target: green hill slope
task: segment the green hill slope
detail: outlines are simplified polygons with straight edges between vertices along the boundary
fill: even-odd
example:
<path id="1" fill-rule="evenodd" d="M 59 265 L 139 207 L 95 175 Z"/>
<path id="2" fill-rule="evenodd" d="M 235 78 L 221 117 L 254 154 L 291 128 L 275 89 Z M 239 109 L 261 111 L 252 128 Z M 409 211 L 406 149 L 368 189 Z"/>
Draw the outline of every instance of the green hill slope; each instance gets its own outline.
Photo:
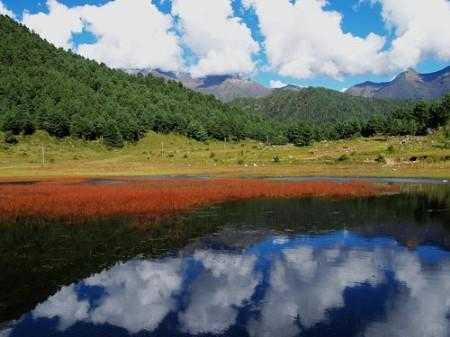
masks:
<path id="1" fill-rule="evenodd" d="M 327 122 L 348 120 L 353 118 L 366 119 L 375 114 L 388 115 L 399 109 L 409 108 L 413 106 L 412 102 L 372 99 L 360 97 L 356 97 L 335 91 L 323 88 L 314 88 L 310 87 L 295 91 L 291 90 L 276 90 L 272 95 L 260 98 L 251 98 L 234 100 L 233 105 L 249 112 L 258 112 L 268 117 L 283 121 L 294 120 L 322 121 Z"/>
<path id="2" fill-rule="evenodd" d="M 257 131 L 262 127 L 267 128 L 262 119 L 251 116 L 222 103 L 210 95 L 200 94 L 185 88 L 177 82 L 164 80 L 151 76 L 132 76 L 85 59 L 79 56 L 55 47 L 13 20 L 5 16 L 0 16 L 0 122 L 5 130 L 11 130 L 15 133 L 32 133 L 34 129 L 42 129 L 55 136 L 62 137 L 70 135 L 88 139 L 104 138 L 112 145 L 119 145 L 124 141 L 136 141 L 148 130 L 160 132 L 178 132 L 201 140 L 211 137 L 221 139 L 225 137 L 241 138 L 246 137 L 256 137 L 263 132 Z"/>

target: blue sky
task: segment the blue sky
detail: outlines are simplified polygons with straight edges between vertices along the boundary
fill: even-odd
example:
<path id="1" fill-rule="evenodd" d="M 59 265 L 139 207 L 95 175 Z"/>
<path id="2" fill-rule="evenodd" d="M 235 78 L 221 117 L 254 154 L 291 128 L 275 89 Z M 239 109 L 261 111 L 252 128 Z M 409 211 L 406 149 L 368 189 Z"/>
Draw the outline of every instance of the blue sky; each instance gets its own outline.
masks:
<path id="1" fill-rule="evenodd" d="M 450 64 L 450 23 L 450 5 L 448 0 L 347 0 L 222 0 L 28 0 L 0 0 L 18 21 L 22 21 L 52 43 L 115 67 L 156 67 L 171 70 L 189 71 L 196 76 L 224 73 L 240 73 L 265 85 L 294 84 L 304 86 L 323 86 L 339 90 L 363 81 L 387 81 L 400 71 L 412 66 L 420 72 L 433 72 Z M 441 40 L 436 41 L 436 31 L 441 33 Z"/>

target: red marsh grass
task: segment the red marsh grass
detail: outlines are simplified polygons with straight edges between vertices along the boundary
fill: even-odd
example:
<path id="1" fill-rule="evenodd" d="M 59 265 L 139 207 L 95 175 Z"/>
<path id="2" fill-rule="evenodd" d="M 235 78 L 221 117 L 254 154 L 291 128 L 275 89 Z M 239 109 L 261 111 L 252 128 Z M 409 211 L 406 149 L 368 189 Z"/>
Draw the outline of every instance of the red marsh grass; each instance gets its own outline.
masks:
<path id="1" fill-rule="evenodd" d="M 95 184 L 89 184 L 87 180 L 70 179 L 42 182 L 38 182 L 31 185 L 7 184 L 0 184 L 0 220 L 12 223 L 24 218 L 33 217 L 74 222 L 96 218 L 123 217 L 130 217 L 142 220 L 153 220 L 187 211 L 203 206 L 227 201 L 257 198 L 289 198 L 315 196 L 341 198 L 374 196 L 379 194 L 396 190 L 395 186 L 387 187 L 364 182 L 355 182 L 343 183 L 319 181 L 305 182 L 282 182 L 252 179 L 222 179 L 210 180 L 188 179 L 162 179 L 134 181 L 129 179 L 101 185 Z"/>

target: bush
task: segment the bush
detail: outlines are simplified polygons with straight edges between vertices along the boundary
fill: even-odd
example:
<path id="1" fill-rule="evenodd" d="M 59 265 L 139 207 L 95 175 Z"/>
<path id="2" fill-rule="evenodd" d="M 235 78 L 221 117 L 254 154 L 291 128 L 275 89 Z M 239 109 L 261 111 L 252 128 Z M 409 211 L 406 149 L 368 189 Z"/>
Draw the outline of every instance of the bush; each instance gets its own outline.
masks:
<path id="1" fill-rule="evenodd" d="M 279 163 L 281 160 L 279 156 L 277 155 L 276 154 L 273 158 L 273 162 L 275 163 Z"/>
<path id="2" fill-rule="evenodd" d="M 18 141 L 13 132 L 9 131 L 7 131 L 4 136 L 4 142 L 8 144 L 14 145 L 18 143 Z"/>
<path id="3" fill-rule="evenodd" d="M 379 163 L 386 164 L 386 160 L 384 156 L 380 154 L 375 158 L 375 162 Z"/>
<path id="4" fill-rule="evenodd" d="M 350 160 L 350 156 L 346 155 L 348 154 L 344 154 L 340 156 L 337 159 L 338 162 L 343 162 L 348 161 Z"/>
<path id="5" fill-rule="evenodd" d="M 187 133 L 186 131 L 187 136 L 194 139 L 198 141 L 205 142 L 208 138 L 208 134 L 204 127 L 199 123 L 195 121 L 192 121 L 187 127 Z"/>

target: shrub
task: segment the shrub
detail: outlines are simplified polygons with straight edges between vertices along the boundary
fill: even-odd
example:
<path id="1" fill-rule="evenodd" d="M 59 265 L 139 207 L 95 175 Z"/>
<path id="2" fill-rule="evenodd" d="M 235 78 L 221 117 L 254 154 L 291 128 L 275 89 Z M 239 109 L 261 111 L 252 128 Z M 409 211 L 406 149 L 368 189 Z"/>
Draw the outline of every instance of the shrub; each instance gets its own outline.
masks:
<path id="1" fill-rule="evenodd" d="M 195 121 L 192 121 L 187 127 L 187 136 L 192 138 L 198 141 L 205 142 L 208 138 L 208 134 L 204 127 L 199 123 Z"/>
<path id="2" fill-rule="evenodd" d="M 273 162 L 275 163 L 279 163 L 281 160 L 279 156 L 277 155 L 276 154 L 273 158 Z"/>
<path id="3" fill-rule="evenodd" d="M 348 154 L 344 154 L 340 156 L 337 159 L 338 162 L 343 162 L 348 161 L 350 160 L 350 156 L 346 155 Z"/>
<path id="4" fill-rule="evenodd" d="M 386 164 L 386 160 L 384 156 L 380 154 L 375 158 L 375 161 L 378 163 Z"/>
<path id="5" fill-rule="evenodd" d="M 16 137 L 15 136 L 12 131 L 7 131 L 4 136 L 4 142 L 8 144 L 14 145 L 18 143 L 18 141 Z"/>

